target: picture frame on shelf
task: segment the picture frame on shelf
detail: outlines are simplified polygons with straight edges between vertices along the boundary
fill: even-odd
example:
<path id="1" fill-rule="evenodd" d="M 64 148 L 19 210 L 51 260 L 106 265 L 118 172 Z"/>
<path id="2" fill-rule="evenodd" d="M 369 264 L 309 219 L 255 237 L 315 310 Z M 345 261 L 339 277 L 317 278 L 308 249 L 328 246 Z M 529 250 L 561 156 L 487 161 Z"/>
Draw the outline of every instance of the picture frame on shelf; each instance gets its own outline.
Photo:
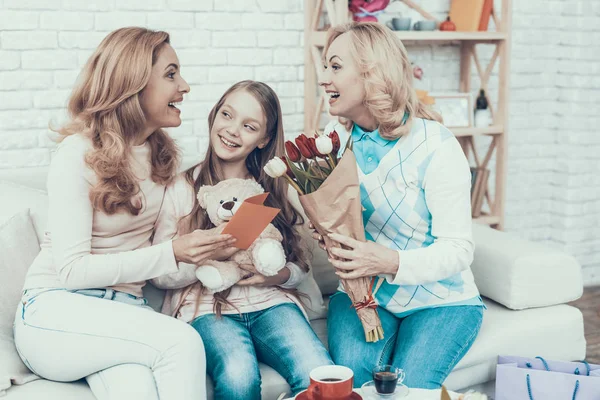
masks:
<path id="1" fill-rule="evenodd" d="M 430 106 L 442 115 L 444 125 L 449 128 L 464 128 L 473 127 L 473 102 L 471 94 L 467 93 L 454 92 L 450 93 L 429 93 L 429 97 L 433 98 L 435 102 Z"/>

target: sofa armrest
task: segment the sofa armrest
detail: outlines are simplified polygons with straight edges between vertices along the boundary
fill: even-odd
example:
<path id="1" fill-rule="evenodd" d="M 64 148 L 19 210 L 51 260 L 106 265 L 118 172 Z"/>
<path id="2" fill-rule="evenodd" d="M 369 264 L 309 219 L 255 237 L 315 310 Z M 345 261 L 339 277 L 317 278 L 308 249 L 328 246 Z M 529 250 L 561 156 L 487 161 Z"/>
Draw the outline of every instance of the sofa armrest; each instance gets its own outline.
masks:
<path id="1" fill-rule="evenodd" d="M 474 260 L 471 267 L 478 288 L 482 295 L 515 310 L 561 304 L 578 299 L 583 293 L 581 266 L 574 257 L 563 252 L 544 245 L 519 238 L 511 234 L 503 232 L 475 223 L 473 229 L 475 248 Z"/>

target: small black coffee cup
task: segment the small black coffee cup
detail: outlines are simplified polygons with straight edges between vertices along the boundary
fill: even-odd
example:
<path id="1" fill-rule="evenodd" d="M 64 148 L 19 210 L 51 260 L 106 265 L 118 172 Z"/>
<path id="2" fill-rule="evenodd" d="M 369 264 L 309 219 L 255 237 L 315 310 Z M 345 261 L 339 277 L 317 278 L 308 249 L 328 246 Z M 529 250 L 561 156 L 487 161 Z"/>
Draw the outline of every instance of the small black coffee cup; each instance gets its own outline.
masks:
<path id="1" fill-rule="evenodd" d="M 390 395 L 394 393 L 398 382 L 402 383 L 405 377 L 404 371 L 391 365 L 382 365 L 373 369 L 372 374 L 375 388 L 378 394 L 385 395 Z"/>

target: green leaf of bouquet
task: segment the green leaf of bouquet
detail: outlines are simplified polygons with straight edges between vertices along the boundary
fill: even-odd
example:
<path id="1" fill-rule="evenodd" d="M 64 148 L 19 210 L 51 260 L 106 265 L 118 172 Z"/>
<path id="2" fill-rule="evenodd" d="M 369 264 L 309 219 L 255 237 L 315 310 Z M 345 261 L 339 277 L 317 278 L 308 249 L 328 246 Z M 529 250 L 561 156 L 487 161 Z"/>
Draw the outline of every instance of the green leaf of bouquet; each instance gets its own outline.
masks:
<path id="1" fill-rule="evenodd" d="M 296 178 L 296 179 L 300 185 L 300 187 L 304 187 L 305 185 L 306 180 L 306 176 L 305 172 L 300 169 L 291 161 L 287 155 L 285 155 L 287 161 L 289 166 L 290 166 L 290 169 Z"/>
<path id="2" fill-rule="evenodd" d="M 315 191 L 320 187 L 324 180 L 320 178 L 309 176 L 307 177 L 311 185 L 314 189 L 313 191 Z M 310 192 L 305 192 L 308 193 L 312 193 L 312 191 Z"/>
<path id="3" fill-rule="evenodd" d="M 305 181 L 304 188 L 304 193 L 307 194 L 312 193 L 311 186 L 311 184 L 309 180 L 308 179 Z"/>
<path id="4" fill-rule="evenodd" d="M 290 168 L 297 179 L 301 184 L 301 186 L 304 186 L 305 181 L 308 179 L 323 179 L 320 177 L 315 175 L 316 171 L 312 171 L 312 174 L 309 170 L 308 172 L 304 171 L 297 166 L 293 163 L 290 162 Z M 314 163 L 310 163 L 311 165 Z M 309 168 L 310 170 L 310 165 Z"/>
<path id="5" fill-rule="evenodd" d="M 329 175 L 332 171 L 332 169 L 325 165 L 319 165 L 319 168 L 324 172 L 326 176 L 330 176 Z"/>
<path id="6" fill-rule="evenodd" d="M 320 166 L 318 163 L 311 163 L 309 168 L 309 172 L 311 172 L 314 177 L 324 180 L 324 176 L 325 178 L 327 176 L 325 171 Z"/>

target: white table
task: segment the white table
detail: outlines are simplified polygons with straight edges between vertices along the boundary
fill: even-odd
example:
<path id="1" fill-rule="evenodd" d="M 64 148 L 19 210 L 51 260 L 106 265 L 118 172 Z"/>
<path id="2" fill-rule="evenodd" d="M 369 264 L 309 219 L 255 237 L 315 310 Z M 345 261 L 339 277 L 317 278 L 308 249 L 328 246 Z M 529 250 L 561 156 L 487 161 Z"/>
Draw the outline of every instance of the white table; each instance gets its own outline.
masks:
<path id="1" fill-rule="evenodd" d="M 424 389 L 418 389 L 409 389 L 409 393 L 408 396 L 402 398 L 402 400 L 440 400 L 441 394 L 441 389 L 430 390 Z M 448 391 L 449 395 L 451 396 L 452 400 L 458 399 L 459 393 Z"/>
<path id="2" fill-rule="evenodd" d="M 430 390 L 424 389 L 409 389 L 409 395 L 400 399 L 405 400 L 440 400 L 440 396 L 441 389 Z M 459 393 L 448 391 L 452 399 L 453 400 L 458 400 Z M 361 389 L 355 389 L 354 391 L 361 394 Z M 293 398 L 289 398 L 288 400 L 293 400 Z M 367 400 L 367 398 L 364 399 Z"/>

